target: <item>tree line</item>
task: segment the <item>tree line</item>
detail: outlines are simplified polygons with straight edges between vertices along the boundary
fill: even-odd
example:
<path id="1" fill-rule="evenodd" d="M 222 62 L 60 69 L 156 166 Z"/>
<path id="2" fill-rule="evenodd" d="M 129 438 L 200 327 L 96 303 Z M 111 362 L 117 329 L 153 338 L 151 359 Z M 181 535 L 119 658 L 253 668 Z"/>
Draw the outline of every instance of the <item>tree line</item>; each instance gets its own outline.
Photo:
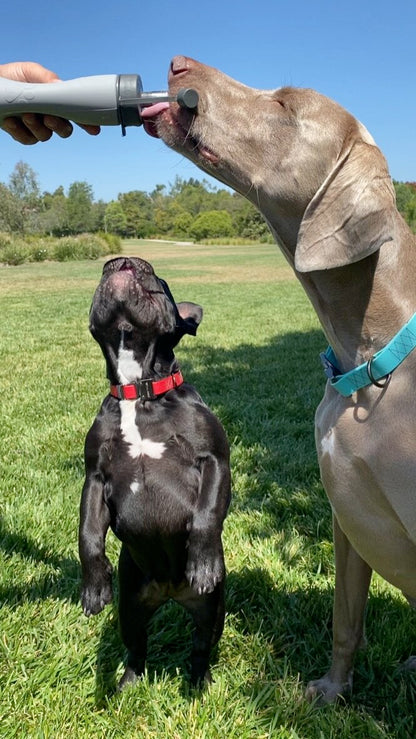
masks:
<path id="1" fill-rule="evenodd" d="M 239 238 L 266 241 L 272 240 L 268 227 L 256 208 L 243 197 L 226 189 L 213 186 L 205 179 L 201 181 L 192 178 L 185 180 L 179 177 L 169 186 L 158 184 L 151 193 L 139 190 L 119 194 L 117 199 L 107 202 L 94 199 L 92 186 L 83 180 L 71 184 L 66 193 L 62 185 L 53 192 L 41 192 L 37 175 L 29 165 L 21 161 L 16 165 L 7 183 L 0 183 L 0 232 L 7 232 L 23 236 L 32 234 L 36 235 L 63 236 L 101 232 L 112 234 L 125 238 L 150 238 L 155 237 L 197 241 L 215 238 Z M 416 183 L 394 182 L 399 210 L 412 229 L 416 232 Z"/>

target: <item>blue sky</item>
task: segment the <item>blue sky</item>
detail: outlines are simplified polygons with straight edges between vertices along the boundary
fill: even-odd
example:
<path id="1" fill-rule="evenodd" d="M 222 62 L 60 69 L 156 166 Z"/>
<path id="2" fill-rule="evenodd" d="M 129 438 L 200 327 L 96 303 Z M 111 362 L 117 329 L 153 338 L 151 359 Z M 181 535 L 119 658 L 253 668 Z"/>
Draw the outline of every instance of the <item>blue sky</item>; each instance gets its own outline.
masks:
<path id="1" fill-rule="evenodd" d="M 139 73 L 147 90 L 165 89 L 170 59 L 176 54 L 184 54 L 216 67 L 244 83 L 256 87 L 269 89 L 287 84 L 314 88 L 345 106 L 365 124 L 386 156 L 393 178 L 405 181 L 416 181 L 416 0 L 351 0 L 347 2 L 323 1 L 237 0 L 233 2 L 213 0 L 203 3 L 193 0 L 146 2 L 120 0 L 116 3 L 74 0 L 70 3 L 16 0 L 4 3 L 2 14 L 1 62 L 35 60 L 52 69 L 63 79 L 96 74 Z M 92 187 L 96 199 L 112 200 L 121 192 L 137 189 L 150 192 L 156 184 L 171 184 L 177 176 L 203 178 L 204 174 L 189 162 L 145 134 L 142 128 L 129 128 L 124 139 L 118 128 L 108 127 L 95 139 L 78 130 L 68 141 L 57 140 L 25 148 L 0 131 L 0 181 L 6 182 L 17 161 L 24 160 L 36 171 L 42 190 L 52 191 L 61 184 L 67 189 L 71 182 L 86 180 Z"/>

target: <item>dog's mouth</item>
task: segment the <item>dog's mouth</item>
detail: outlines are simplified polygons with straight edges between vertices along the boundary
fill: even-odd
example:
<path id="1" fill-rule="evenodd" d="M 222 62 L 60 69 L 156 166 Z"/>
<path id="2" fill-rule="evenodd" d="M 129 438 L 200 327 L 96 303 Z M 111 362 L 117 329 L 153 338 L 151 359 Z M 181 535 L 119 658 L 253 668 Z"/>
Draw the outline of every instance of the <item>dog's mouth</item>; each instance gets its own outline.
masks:
<path id="1" fill-rule="evenodd" d="M 163 139 L 168 145 L 186 152 L 194 160 L 200 157 L 206 162 L 212 165 L 218 164 L 220 158 L 213 150 L 206 146 L 193 129 L 196 114 L 190 113 L 181 109 L 177 104 L 157 103 L 142 109 L 141 114 L 144 130 L 151 136 Z"/>
<path id="2" fill-rule="evenodd" d="M 164 111 L 169 110 L 170 106 L 169 103 L 156 103 L 146 107 L 141 110 L 141 117 L 143 121 L 143 127 L 147 134 L 151 136 L 156 138 L 160 138 L 157 128 L 157 122 L 158 118 Z"/>

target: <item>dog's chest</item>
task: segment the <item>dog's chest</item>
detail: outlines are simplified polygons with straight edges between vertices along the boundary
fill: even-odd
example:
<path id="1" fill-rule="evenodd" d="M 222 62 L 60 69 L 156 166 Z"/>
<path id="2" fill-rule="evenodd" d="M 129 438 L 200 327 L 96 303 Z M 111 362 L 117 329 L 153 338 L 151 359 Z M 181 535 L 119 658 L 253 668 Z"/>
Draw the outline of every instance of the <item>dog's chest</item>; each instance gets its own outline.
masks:
<path id="1" fill-rule="evenodd" d="M 194 447 L 187 438 L 177 418 L 157 419 L 141 418 L 141 413 L 132 401 L 121 401 L 118 431 L 103 452 L 102 460 L 106 482 L 105 489 L 105 499 L 110 511 L 112 528 L 119 538 L 130 543 L 143 535 L 182 533 L 186 531 L 198 493 L 200 473 Z"/>
<path id="2" fill-rule="evenodd" d="M 166 443 L 162 441 L 156 441 L 143 435 L 138 422 L 136 410 L 136 404 L 128 400 L 120 401 L 120 433 L 128 448 L 128 453 L 133 460 L 143 457 L 160 460 L 166 450 Z"/>

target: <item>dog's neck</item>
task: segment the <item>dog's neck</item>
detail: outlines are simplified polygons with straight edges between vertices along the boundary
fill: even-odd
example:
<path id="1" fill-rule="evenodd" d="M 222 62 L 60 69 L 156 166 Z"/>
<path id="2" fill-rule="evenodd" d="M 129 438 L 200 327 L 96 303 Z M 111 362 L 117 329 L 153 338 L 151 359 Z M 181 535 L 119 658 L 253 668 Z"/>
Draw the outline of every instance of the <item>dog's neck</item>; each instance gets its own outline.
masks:
<path id="1" fill-rule="evenodd" d="M 169 375 L 179 369 L 172 348 L 164 346 L 163 341 L 159 338 L 140 345 L 128 346 L 123 331 L 120 331 L 120 339 L 119 344 L 115 346 L 108 344 L 102 348 L 107 363 L 107 376 L 111 384 L 128 384 L 136 382 L 142 379 L 158 379 Z"/>

